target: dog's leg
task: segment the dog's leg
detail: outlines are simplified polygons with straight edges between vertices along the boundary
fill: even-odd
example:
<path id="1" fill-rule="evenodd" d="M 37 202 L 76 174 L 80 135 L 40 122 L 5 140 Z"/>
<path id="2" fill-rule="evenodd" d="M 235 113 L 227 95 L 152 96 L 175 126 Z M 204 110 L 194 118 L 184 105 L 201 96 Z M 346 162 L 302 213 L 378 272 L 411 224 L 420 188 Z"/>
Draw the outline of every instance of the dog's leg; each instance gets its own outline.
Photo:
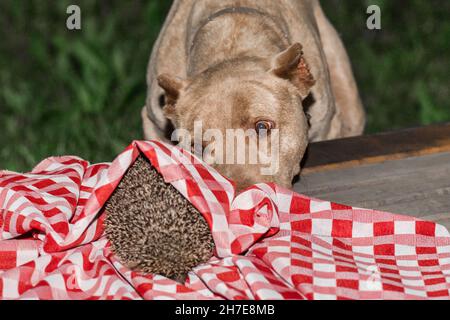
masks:
<path id="1" fill-rule="evenodd" d="M 348 55 L 342 42 L 337 32 L 325 16 L 321 7 L 318 1 L 314 1 L 314 12 L 328 65 L 330 74 L 332 89 L 336 103 L 336 115 L 332 122 L 329 139 L 359 135 L 363 133 L 365 124 L 365 112 L 362 105 L 351 67 Z"/>

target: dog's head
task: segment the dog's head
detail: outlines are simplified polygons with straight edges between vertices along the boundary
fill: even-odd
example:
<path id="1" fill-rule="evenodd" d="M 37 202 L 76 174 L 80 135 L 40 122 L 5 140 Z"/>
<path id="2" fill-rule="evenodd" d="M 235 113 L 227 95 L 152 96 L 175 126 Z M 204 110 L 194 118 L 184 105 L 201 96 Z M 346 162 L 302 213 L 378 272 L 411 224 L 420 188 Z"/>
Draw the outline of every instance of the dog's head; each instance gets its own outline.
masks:
<path id="1" fill-rule="evenodd" d="M 201 157 L 223 174 L 236 182 L 239 190 L 259 182 L 274 182 L 282 186 L 291 188 L 293 178 L 300 172 L 300 163 L 308 142 L 308 122 L 302 106 L 302 101 L 309 93 L 315 82 L 303 57 L 302 46 L 297 43 L 272 58 L 239 58 L 216 65 L 189 79 L 184 80 L 161 74 L 158 79 L 160 86 L 165 90 L 165 102 L 164 113 L 172 122 L 177 130 L 175 134 L 181 141 L 184 148 L 193 147 L 195 152 L 201 152 Z"/>

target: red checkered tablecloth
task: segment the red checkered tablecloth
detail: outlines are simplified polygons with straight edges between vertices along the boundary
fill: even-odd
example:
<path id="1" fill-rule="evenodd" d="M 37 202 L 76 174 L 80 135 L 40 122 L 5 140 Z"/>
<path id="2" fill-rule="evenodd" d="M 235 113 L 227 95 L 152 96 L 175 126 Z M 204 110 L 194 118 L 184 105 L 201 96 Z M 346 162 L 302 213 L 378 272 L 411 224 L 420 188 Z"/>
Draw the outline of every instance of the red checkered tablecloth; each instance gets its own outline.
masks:
<path id="1" fill-rule="evenodd" d="M 5 299 L 420 299 L 433 298 L 448 299 L 450 295 L 450 235 L 443 226 L 409 217 L 371 210 L 351 207 L 310 198 L 271 184 L 258 184 L 236 196 L 233 183 L 188 153 L 175 147 L 154 141 L 135 141 L 110 164 L 91 164 L 77 157 L 55 157 L 44 160 L 29 174 L 0 171 L 0 298 Z M 187 282 L 183 285 L 158 275 L 145 275 L 129 270 L 117 260 L 103 234 L 102 223 L 104 219 L 103 206 L 139 153 L 143 153 L 163 176 L 166 181 L 174 185 L 203 214 L 211 228 L 216 247 L 215 255 L 208 263 L 198 266 L 189 274 Z"/>

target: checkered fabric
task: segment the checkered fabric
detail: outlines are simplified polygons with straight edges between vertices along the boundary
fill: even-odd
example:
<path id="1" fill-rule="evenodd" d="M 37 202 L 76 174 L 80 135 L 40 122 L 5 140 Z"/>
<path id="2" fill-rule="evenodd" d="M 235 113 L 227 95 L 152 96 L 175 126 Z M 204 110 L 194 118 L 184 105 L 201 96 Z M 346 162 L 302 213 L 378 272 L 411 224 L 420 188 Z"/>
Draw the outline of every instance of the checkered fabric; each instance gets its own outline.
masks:
<path id="1" fill-rule="evenodd" d="M 23 174 L 4 171 L 0 172 L 0 297 L 4 299 L 422 299 L 431 298 L 448 299 L 450 295 L 450 235 L 445 228 L 432 222 L 371 210 L 350 207 L 310 198 L 271 184 L 258 184 L 236 196 L 233 183 L 185 151 L 163 143 L 135 141 L 110 164 L 91 164 L 77 157 L 55 157 L 44 160 L 31 173 Z M 168 182 L 183 194 L 203 214 L 211 229 L 216 248 L 214 258 L 191 271 L 184 285 L 158 275 L 145 275 L 129 270 L 116 258 L 103 234 L 104 204 L 139 153 L 144 154 Z"/>

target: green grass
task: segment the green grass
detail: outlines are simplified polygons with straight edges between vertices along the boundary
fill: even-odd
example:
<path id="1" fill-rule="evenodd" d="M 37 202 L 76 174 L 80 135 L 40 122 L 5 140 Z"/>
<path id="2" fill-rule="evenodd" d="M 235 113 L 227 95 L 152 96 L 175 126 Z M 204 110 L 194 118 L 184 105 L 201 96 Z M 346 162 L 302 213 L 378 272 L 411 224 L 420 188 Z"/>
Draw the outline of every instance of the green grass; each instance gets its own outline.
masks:
<path id="1" fill-rule="evenodd" d="M 93 162 L 110 161 L 132 140 L 142 138 L 139 112 L 145 101 L 146 91 L 145 74 L 151 48 L 170 5 L 170 1 L 150 1 L 89 0 L 71 1 L 5 0 L 0 2 L 0 100 L 0 168 L 23 171 L 29 170 L 43 158 L 53 155 L 74 154 Z M 425 1 L 419 0 L 401 1 L 358 1 L 324 0 L 323 4 L 328 15 L 340 32 L 349 51 L 368 115 L 367 133 L 450 120 L 449 72 L 450 2 L 438 0 Z M 365 27 L 365 10 L 368 4 L 379 3 L 382 9 L 382 32 L 368 31 Z M 77 3 L 82 9 L 82 31 L 68 31 L 65 26 L 67 5 Z"/>
<path id="2" fill-rule="evenodd" d="M 346 1 L 334 0 L 321 1 L 328 16 L 340 33 L 348 50 L 364 104 L 368 114 L 367 132 L 372 133 L 406 127 L 450 121 L 450 95 L 449 91 L 450 53 L 450 1 L 432 0 L 427 1 L 419 0 L 398 1 L 386 0 L 350 0 Z M 367 19 L 366 8 L 371 4 L 379 4 L 382 14 L 382 31 L 371 31 L 364 27 Z"/>

